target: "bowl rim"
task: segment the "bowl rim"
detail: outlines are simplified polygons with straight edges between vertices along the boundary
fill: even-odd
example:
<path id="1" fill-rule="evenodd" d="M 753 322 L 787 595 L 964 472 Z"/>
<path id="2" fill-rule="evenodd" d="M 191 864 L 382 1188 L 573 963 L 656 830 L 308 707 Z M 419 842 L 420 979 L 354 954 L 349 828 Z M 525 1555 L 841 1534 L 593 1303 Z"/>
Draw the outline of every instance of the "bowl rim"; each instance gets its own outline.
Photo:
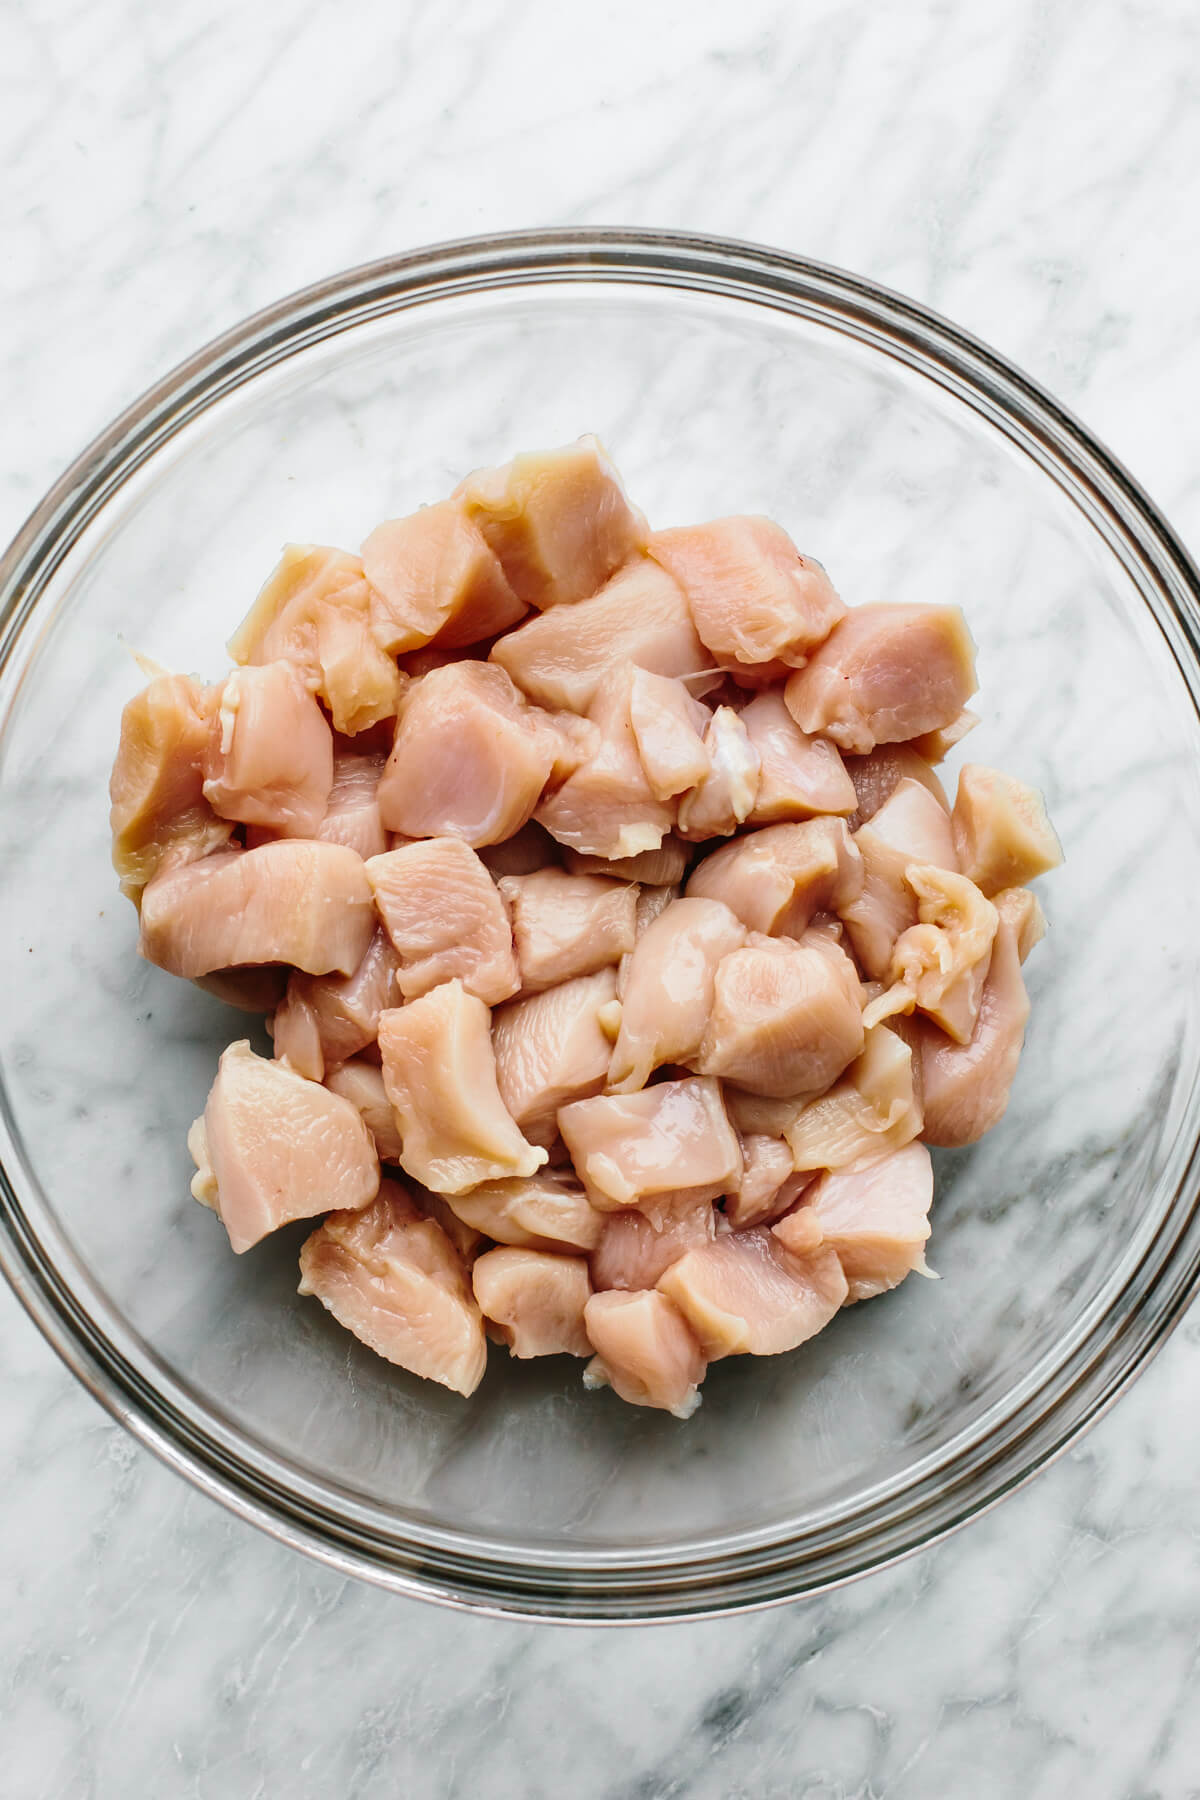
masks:
<path id="1" fill-rule="evenodd" d="M 414 1520 L 388 1530 L 382 1509 L 361 1505 L 336 1514 L 320 1497 L 329 1491 L 275 1454 L 249 1460 L 212 1419 L 199 1423 L 186 1392 L 92 1289 L 93 1307 L 79 1304 L 91 1284 L 64 1239 L 49 1257 L 54 1231 L 18 1191 L 16 1169 L 24 1164 L 5 1104 L 0 1141 L 0 1269 L 38 1328 L 84 1386 L 132 1435 L 194 1485 L 269 1534 L 337 1569 L 397 1592 L 495 1616 L 591 1624 L 707 1617 L 777 1604 L 832 1588 L 914 1553 L 983 1513 L 1059 1455 L 1114 1402 L 1166 1340 L 1200 1283 L 1200 1143 L 1182 1152 L 1172 1204 L 1129 1272 L 1119 1306 L 1086 1312 L 1051 1367 L 1047 1358 L 1014 1391 L 1022 1396 L 986 1429 L 993 1409 L 882 1495 L 871 1493 L 834 1526 L 766 1530 L 698 1541 L 681 1554 L 550 1551 L 439 1530 Z M 1165 519 L 1117 459 L 1058 401 L 996 351 L 924 306 L 868 279 L 795 254 L 729 238 L 659 229 L 561 227 L 462 238 L 370 262 L 309 285 L 250 316 L 197 351 L 142 394 L 84 449 L 34 508 L 0 559 L 0 676 L 6 670 L 52 576 L 105 505 L 157 451 L 216 402 L 288 358 L 348 330 L 413 307 L 498 289 L 590 283 L 657 287 L 738 300 L 819 322 L 921 373 L 996 427 L 1065 492 L 1121 561 L 1154 616 L 1200 712 L 1200 574 Z"/>

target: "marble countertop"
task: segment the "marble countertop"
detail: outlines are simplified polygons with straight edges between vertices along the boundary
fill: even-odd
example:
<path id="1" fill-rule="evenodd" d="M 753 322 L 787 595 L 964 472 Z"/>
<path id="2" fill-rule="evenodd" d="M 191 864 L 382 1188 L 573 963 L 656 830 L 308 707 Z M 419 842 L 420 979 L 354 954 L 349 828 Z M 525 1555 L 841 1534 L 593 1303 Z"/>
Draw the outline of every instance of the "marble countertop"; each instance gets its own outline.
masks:
<path id="1" fill-rule="evenodd" d="M 1010 354 L 1081 414 L 1140 478 L 1191 544 L 1200 546 L 1200 16 L 1191 0 L 1023 0 L 984 9 L 965 0 L 741 0 L 674 0 L 579 9 L 545 0 L 463 0 L 453 14 L 418 0 L 315 7 L 296 0 L 193 0 L 172 9 L 136 0 L 17 0 L 0 20 L 0 376 L 0 537 L 7 538 L 65 461 L 124 403 L 190 349 L 251 310 L 341 265 L 458 234 L 542 223 L 667 224 L 760 239 L 856 269 L 935 306 Z M 973 1800 L 1177 1800 L 1200 1794 L 1200 1317 L 1194 1311 L 1135 1389 L 1069 1454 L 1022 1493 L 945 1544 L 841 1593 L 755 1617 L 613 1633 L 500 1623 L 419 1606 L 335 1577 L 224 1514 L 143 1453 L 75 1384 L 5 1290 L 1 1293 L 0 1794 L 6 1800 L 256 1800 L 578 1796 L 580 1800 L 898 1800 L 971 1794 Z"/>

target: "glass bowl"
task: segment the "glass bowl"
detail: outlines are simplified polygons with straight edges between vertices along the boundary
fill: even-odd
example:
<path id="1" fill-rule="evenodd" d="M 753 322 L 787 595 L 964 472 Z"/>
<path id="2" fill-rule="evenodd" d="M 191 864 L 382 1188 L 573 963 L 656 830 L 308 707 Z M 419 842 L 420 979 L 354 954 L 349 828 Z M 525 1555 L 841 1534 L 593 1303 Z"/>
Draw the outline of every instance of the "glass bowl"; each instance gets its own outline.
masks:
<path id="1" fill-rule="evenodd" d="M 1038 388 L 993 353 L 919 307 L 844 273 L 748 245 L 662 233 L 559 230 L 452 244 L 347 272 L 261 313 L 184 364 L 113 424 L 43 500 L 0 564 L 0 909 L 7 966 L 0 1032 L 3 1266 L 11 1284 L 65 1362 L 142 1442 L 234 1511 L 329 1564 L 401 1591 L 512 1615 L 597 1621 L 709 1614 L 808 1594 L 894 1560 L 980 1512 L 1059 1452 L 1131 1379 L 1186 1307 L 1200 1263 L 1196 1192 L 1200 850 L 1197 572 L 1154 507 L 1100 445 Z M 968 751 L 1044 788 L 1067 863 L 1042 884 L 1052 932 L 1028 964 L 1032 1025 L 1007 1117 L 978 1147 L 938 1156 L 931 1261 L 942 1276 L 850 1310 L 794 1355 L 718 1363 L 688 1424 L 584 1391 L 574 1361 L 514 1365 L 500 1352 L 469 1402 L 380 1362 L 295 1291 L 300 1225 L 236 1259 L 212 1216 L 189 1198 L 185 1132 L 242 1017 L 135 958 L 135 919 L 109 868 L 106 782 L 123 703 L 143 681 L 131 651 L 213 677 L 224 665 L 223 644 L 287 539 L 356 545 L 375 522 L 442 495 L 469 468 L 591 430 L 602 436 L 655 524 L 732 511 L 768 512 L 827 565 L 846 599 L 960 601 L 978 638 L 982 720 Z"/>

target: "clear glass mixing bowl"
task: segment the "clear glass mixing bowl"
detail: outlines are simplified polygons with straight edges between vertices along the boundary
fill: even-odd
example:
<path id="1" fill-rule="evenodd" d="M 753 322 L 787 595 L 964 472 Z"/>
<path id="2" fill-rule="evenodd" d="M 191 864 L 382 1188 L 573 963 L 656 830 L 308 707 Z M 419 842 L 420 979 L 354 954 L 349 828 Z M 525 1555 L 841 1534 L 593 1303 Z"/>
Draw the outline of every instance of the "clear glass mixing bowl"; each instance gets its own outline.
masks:
<path id="1" fill-rule="evenodd" d="M 208 1492 L 290 1544 L 395 1589 L 500 1612 L 599 1621 L 712 1613 L 808 1593 L 888 1562 L 978 1513 L 1053 1456 L 1132 1378 L 1188 1304 L 1200 1262 L 1197 1184 L 1200 819 L 1196 571 L 1148 499 L 1079 424 L 1000 358 L 924 310 L 846 274 L 741 244 L 653 232 L 541 232 L 446 246 L 355 270 L 287 300 L 205 349 L 119 418 L 42 502 L 0 565 L 0 914 L 6 969 L 0 1013 L 0 1261 L 24 1304 L 77 1376 L 139 1439 Z M 961 601 L 980 645 L 983 720 L 968 750 L 1045 788 L 1068 858 L 1043 887 L 1053 930 L 1030 964 L 1032 1027 L 1007 1119 L 977 1148 L 939 1156 L 931 1260 L 943 1278 L 852 1309 L 794 1355 L 717 1364 L 687 1425 L 583 1390 L 576 1362 L 511 1365 L 501 1353 L 469 1402 L 393 1370 L 295 1293 L 300 1226 L 236 1259 L 211 1215 L 189 1199 L 185 1132 L 242 1017 L 135 958 L 135 920 L 109 869 L 106 782 L 122 704 L 141 683 L 131 647 L 174 667 L 217 674 L 226 637 L 287 539 L 357 544 L 375 522 L 442 495 L 465 469 L 597 431 L 656 524 L 736 510 L 771 513 L 828 566 L 846 599 Z"/>

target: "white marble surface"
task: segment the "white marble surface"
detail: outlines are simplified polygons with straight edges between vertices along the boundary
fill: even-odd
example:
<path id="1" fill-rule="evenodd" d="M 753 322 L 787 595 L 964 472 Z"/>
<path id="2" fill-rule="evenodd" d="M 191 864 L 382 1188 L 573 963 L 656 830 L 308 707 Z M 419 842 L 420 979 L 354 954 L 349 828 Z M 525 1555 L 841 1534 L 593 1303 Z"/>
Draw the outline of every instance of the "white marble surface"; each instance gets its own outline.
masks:
<path id="1" fill-rule="evenodd" d="M 1006 350 L 1073 405 L 1143 480 L 1191 544 L 1199 540 L 1200 15 L 1184 0 L 976 6 L 963 0 L 720 5 L 703 0 L 584 9 L 538 0 L 348 6 L 26 0 L 0 18 L 0 535 L 6 536 L 79 445 L 176 358 L 246 312 L 340 265 L 467 231 L 552 222 L 672 224 L 759 238 L 859 269 L 931 303 Z M 754 1618 L 603 1634 L 465 1619 L 338 1580 L 216 1510 L 137 1449 L 68 1377 L 7 1294 L 0 1294 L 2 1485 L 0 1489 L 0 1793 L 4 1800 L 438 1796 L 858 1800 L 942 1796 L 1180 1800 L 1200 1793 L 1199 1321 L 1194 1313 L 1120 1407 L 1035 1485 L 945 1545 L 840 1594 Z"/>

